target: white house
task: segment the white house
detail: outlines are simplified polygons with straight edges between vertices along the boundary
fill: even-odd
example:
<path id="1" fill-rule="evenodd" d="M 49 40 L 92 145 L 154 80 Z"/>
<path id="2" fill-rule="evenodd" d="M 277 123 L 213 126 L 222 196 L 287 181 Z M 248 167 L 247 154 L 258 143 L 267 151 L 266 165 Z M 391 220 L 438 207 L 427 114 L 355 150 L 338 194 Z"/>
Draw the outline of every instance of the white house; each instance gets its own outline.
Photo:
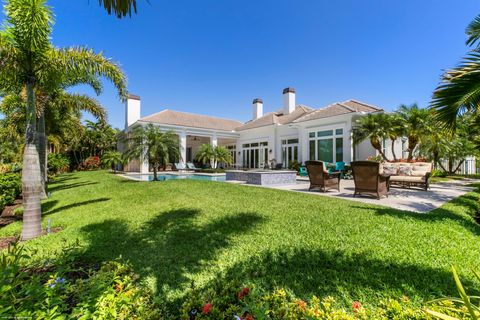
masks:
<path id="1" fill-rule="evenodd" d="M 275 111 L 264 113 L 262 99 L 254 99 L 252 107 L 252 119 L 244 123 L 234 120 L 176 111 L 167 109 L 141 118 L 140 96 L 129 95 L 126 105 L 125 131 L 127 132 L 136 126 L 151 123 L 167 130 L 172 130 L 178 134 L 182 161 L 189 162 L 194 159 L 199 146 L 204 143 L 226 146 L 230 151 L 237 166 L 247 168 L 263 168 L 265 164 L 270 164 L 273 160 L 286 166 L 293 161 L 301 163 L 311 159 L 331 162 L 342 161 L 348 163 L 356 159 L 364 159 L 377 153 L 367 140 L 354 147 L 351 137 L 352 128 L 358 118 L 370 113 L 383 112 L 379 107 L 355 100 L 348 100 L 331 104 L 322 108 L 316 109 L 296 102 L 296 94 L 294 88 L 285 88 L 283 92 L 283 106 Z M 144 161 L 128 163 L 126 171 L 148 172 L 148 163 Z M 386 142 L 385 149 L 390 147 Z"/>

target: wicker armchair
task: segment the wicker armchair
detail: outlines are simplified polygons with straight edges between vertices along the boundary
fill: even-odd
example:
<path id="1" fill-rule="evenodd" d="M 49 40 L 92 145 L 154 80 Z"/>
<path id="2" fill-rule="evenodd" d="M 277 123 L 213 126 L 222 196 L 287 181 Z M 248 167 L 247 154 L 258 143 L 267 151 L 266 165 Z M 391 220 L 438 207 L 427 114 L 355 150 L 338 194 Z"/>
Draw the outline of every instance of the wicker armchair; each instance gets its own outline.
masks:
<path id="1" fill-rule="evenodd" d="M 389 187 L 388 183 L 389 177 L 384 175 L 380 174 L 380 163 L 372 161 L 355 161 L 351 163 L 355 187 L 354 197 L 358 194 L 367 194 L 375 196 L 378 200 L 383 196 L 388 197 L 388 191 Z"/>
<path id="2" fill-rule="evenodd" d="M 340 191 L 340 184 L 341 172 L 335 172 L 329 173 L 325 168 L 325 164 L 321 161 L 306 161 L 305 164 L 308 174 L 310 182 L 309 190 L 315 189 L 319 189 L 324 192 L 330 189 L 335 189 Z"/>

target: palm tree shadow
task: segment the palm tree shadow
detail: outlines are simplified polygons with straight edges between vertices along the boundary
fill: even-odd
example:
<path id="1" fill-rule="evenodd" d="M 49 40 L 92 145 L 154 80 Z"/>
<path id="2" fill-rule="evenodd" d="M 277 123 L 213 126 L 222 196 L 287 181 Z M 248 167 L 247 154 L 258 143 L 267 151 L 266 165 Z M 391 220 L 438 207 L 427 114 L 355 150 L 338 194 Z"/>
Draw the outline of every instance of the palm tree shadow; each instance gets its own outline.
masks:
<path id="1" fill-rule="evenodd" d="M 220 251 L 229 247 L 231 238 L 235 235 L 247 232 L 265 219 L 254 213 L 238 213 L 210 221 L 205 224 L 198 223 L 199 209 L 174 209 L 164 213 L 160 213 L 137 230 L 131 231 L 126 222 L 118 219 L 110 219 L 103 222 L 85 226 L 82 230 L 87 236 L 89 240 L 89 245 L 86 249 L 85 256 L 98 261 L 98 259 L 109 260 L 122 256 L 132 263 L 136 272 L 145 277 L 150 275 L 156 279 L 156 292 L 161 295 L 172 290 L 185 289 L 191 282 L 187 275 L 203 271 L 216 258 Z"/>
<path id="2" fill-rule="evenodd" d="M 42 209 L 43 211 L 42 216 L 44 216 L 53 214 L 66 210 L 82 206 L 84 206 L 101 202 L 105 202 L 110 200 L 111 199 L 105 197 L 103 198 L 92 199 L 85 201 L 79 202 L 75 202 L 70 204 L 58 207 L 55 206 L 58 204 L 58 200 L 54 200 L 46 202 L 42 204 Z"/>
<path id="3" fill-rule="evenodd" d="M 62 184 L 56 184 L 48 188 L 49 193 L 50 192 L 54 192 L 62 190 L 72 189 L 74 188 L 86 186 L 91 185 L 98 184 L 98 182 L 76 182 L 78 183 Z"/>

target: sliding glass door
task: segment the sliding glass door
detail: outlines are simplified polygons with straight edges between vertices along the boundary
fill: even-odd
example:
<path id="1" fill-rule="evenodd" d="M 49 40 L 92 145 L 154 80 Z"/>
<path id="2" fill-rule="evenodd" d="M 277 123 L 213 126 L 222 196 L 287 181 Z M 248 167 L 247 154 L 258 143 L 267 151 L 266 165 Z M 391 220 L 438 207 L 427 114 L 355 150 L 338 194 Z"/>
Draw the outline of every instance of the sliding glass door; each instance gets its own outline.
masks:
<path id="1" fill-rule="evenodd" d="M 268 142 L 261 142 L 259 143 L 251 143 L 242 145 L 242 153 L 243 167 L 251 169 L 258 168 L 264 168 L 267 163 L 268 165 Z"/>
<path id="2" fill-rule="evenodd" d="M 287 168 L 294 162 L 298 162 L 299 157 L 298 156 L 298 139 L 296 138 L 294 139 L 285 139 L 281 141 L 282 145 L 282 159 L 283 167 Z"/>

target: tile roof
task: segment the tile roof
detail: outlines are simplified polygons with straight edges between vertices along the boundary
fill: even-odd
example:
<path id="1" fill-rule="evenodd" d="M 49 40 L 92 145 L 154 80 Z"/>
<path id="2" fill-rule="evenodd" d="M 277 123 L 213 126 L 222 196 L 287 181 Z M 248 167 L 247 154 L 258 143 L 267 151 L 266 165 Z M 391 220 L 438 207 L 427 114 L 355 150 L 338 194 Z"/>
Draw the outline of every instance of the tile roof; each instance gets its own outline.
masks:
<path id="1" fill-rule="evenodd" d="M 250 120 L 240 127 L 236 128 L 236 131 L 240 131 L 255 128 L 266 126 L 274 124 L 286 124 L 290 123 L 299 118 L 315 110 L 305 105 L 297 105 L 294 111 L 287 115 L 283 115 L 283 112 L 281 110 L 274 112 L 270 112 L 259 118 L 254 120 Z"/>
<path id="2" fill-rule="evenodd" d="M 189 113 L 169 110 L 167 109 L 149 116 L 141 118 L 140 121 L 151 122 L 162 124 L 225 131 L 241 131 L 276 124 L 285 125 L 283 124 L 295 123 L 317 119 L 325 118 L 350 113 L 365 113 L 378 112 L 384 109 L 352 99 L 342 102 L 337 102 L 320 109 L 316 109 L 303 105 L 297 105 L 294 111 L 288 115 L 284 115 L 281 109 L 274 112 L 270 112 L 257 119 L 249 121 L 243 124 L 239 121 Z"/>
<path id="3" fill-rule="evenodd" d="M 361 112 L 359 113 L 369 113 L 383 111 L 381 108 L 371 105 L 355 100 L 351 99 L 343 102 L 337 102 L 329 105 L 323 108 L 318 109 L 311 112 L 293 121 L 295 123 L 317 119 L 325 118 L 344 114 Z"/>
<path id="4" fill-rule="evenodd" d="M 150 122 L 162 124 L 198 128 L 210 129 L 224 131 L 232 131 L 243 124 L 239 121 L 214 117 L 210 116 L 174 111 L 166 109 L 160 112 L 142 118 L 138 121 Z"/>

